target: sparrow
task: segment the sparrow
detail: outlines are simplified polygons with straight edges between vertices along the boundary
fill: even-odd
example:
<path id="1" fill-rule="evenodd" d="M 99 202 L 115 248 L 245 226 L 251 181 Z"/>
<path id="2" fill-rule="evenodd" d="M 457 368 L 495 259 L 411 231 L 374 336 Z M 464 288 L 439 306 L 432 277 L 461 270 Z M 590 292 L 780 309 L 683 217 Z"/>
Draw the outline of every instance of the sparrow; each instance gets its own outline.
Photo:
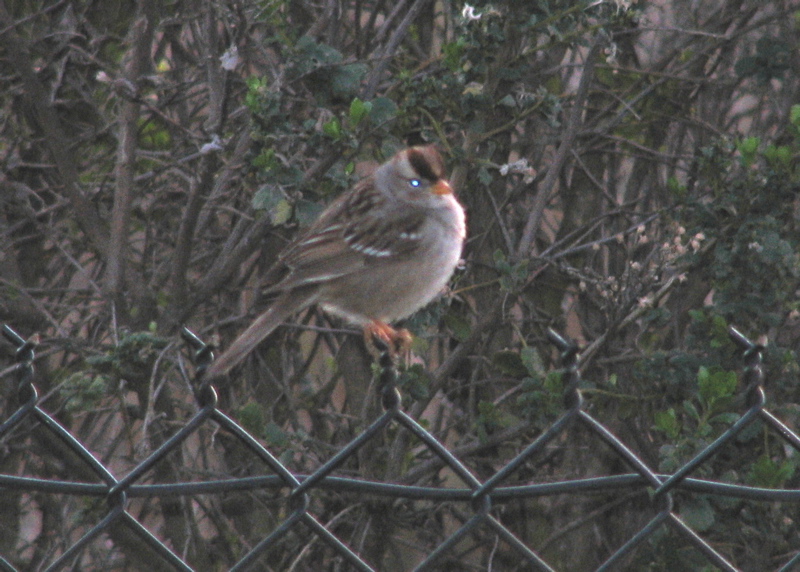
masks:
<path id="1" fill-rule="evenodd" d="M 445 175 L 444 162 L 434 146 L 416 146 L 402 150 L 332 203 L 309 228 L 284 249 L 263 280 L 269 285 L 263 293 L 277 296 L 274 301 L 209 367 L 205 375 L 209 378 L 221 377 L 242 361 L 256 346 L 289 317 L 316 303 L 326 311 L 364 329 L 365 340 L 376 337 L 392 348 L 409 333 L 392 329 L 389 323 L 407 317 L 430 302 L 444 289 L 459 261 L 466 235 L 465 213 Z"/>

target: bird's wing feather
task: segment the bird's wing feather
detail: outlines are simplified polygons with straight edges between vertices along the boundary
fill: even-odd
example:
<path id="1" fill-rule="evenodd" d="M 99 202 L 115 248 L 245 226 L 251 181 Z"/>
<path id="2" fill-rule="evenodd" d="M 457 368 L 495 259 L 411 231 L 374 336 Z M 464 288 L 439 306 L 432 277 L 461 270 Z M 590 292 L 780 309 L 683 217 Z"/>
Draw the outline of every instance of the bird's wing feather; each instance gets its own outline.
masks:
<path id="1" fill-rule="evenodd" d="M 265 292 L 276 292 L 312 283 L 318 283 L 356 272 L 367 266 L 408 256 L 420 247 L 421 229 L 427 217 L 421 209 L 405 209 L 395 212 L 388 212 L 384 197 L 378 193 L 364 193 L 355 198 L 350 193 L 333 205 L 326 215 L 299 237 L 283 254 L 278 263 L 284 268 L 284 275 L 281 281 L 268 288 Z"/>

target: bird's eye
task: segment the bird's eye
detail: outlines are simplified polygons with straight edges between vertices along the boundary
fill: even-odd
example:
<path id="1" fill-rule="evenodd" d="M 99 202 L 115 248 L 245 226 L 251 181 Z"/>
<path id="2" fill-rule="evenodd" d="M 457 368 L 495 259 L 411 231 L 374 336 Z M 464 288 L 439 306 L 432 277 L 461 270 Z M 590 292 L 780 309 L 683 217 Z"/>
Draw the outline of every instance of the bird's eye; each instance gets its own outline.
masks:
<path id="1" fill-rule="evenodd" d="M 415 188 L 416 188 L 420 187 L 422 183 L 421 182 L 419 179 L 409 179 L 408 184 L 409 182 L 409 185 Z"/>

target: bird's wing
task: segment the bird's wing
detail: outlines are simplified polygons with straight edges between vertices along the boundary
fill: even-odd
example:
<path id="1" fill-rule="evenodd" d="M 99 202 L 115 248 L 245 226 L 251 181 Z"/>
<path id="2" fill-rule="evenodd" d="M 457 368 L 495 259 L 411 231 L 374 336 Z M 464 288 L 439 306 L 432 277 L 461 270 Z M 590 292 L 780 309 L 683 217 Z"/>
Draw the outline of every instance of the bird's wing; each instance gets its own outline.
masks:
<path id="1" fill-rule="evenodd" d="M 356 272 L 371 264 L 378 264 L 408 256 L 420 247 L 421 231 L 426 219 L 425 213 L 420 209 L 387 210 L 384 197 L 377 193 L 361 193 L 355 202 L 353 194 L 343 197 L 344 201 L 334 204 L 330 210 L 291 245 L 284 252 L 278 263 L 285 269 L 283 279 L 268 289 L 267 292 L 285 290 L 308 284 L 321 282 Z"/>

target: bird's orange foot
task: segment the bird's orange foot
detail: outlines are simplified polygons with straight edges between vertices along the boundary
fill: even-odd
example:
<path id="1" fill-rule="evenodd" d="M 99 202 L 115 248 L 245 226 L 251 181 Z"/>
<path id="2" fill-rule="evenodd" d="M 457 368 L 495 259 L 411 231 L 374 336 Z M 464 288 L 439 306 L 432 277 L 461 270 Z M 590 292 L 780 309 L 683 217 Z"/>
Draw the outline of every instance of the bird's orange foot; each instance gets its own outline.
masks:
<path id="1" fill-rule="evenodd" d="M 374 351 L 378 354 L 388 350 L 391 356 L 394 357 L 409 352 L 411 347 L 412 337 L 411 333 L 406 329 L 395 329 L 383 322 L 375 321 L 364 327 L 364 332 L 365 344 L 371 353 Z"/>

